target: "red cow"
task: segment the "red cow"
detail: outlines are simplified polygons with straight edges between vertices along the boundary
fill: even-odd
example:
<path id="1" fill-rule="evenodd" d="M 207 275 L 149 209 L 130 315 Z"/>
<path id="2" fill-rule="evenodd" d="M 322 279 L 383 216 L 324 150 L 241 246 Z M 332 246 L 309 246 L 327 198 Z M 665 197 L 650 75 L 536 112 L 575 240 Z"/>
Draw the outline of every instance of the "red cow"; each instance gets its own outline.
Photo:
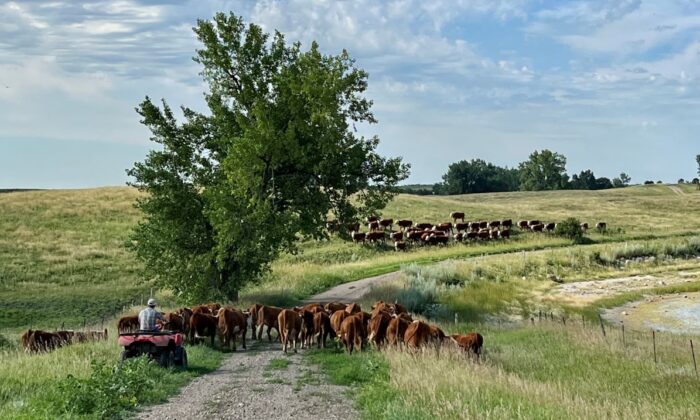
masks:
<path id="1" fill-rule="evenodd" d="M 277 323 L 279 327 L 279 331 L 282 342 L 283 351 L 286 355 L 290 340 L 293 342 L 292 346 L 295 353 L 297 352 L 297 343 L 302 327 L 302 317 L 295 311 L 287 309 L 283 309 L 279 314 Z"/>
<path id="2" fill-rule="evenodd" d="M 218 313 L 218 332 L 222 348 L 231 347 L 233 351 L 236 351 L 236 336 L 240 334 L 242 347 L 246 350 L 245 336 L 247 332 L 247 318 L 245 314 L 239 310 L 231 308 L 221 308 Z"/>
<path id="3" fill-rule="evenodd" d="M 476 357 L 477 361 L 478 360 L 482 351 L 483 343 L 483 337 L 480 333 L 472 332 L 466 335 L 453 334 L 449 338 L 455 343 L 463 350 L 468 354 L 473 353 Z"/>
<path id="4" fill-rule="evenodd" d="M 314 328 L 314 334 L 316 338 L 317 342 L 317 347 L 320 348 L 322 343 L 324 349 L 326 346 L 327 337 L 330 336 L 332 340 L 336 335 L 335 331 L 332 328 L 330 318 L 327 313 L 323 312 L 317 312 L 314 316 L 313 320 Z"/>
<path id="5" fill-rule="evenodd" d="M 190 320 L 190 335 L 189 339 L 191 343 L 196 344 L 197 339 L 203 339 L 209 337 L 211 341 L 211 346 L 214 346 L 215 337 L 217 333 L 218 318 L 209 314 L 200 312 L 194 312 Z"/>
<path id="6" fill-rule="evenodd" d="M 349 354 L 351 354 L 356 347 L 360 352 L 362 349 L 363 336 L 362 333 L 362 321 L 358 315 L 353 315 L 346 318 L 341 323 L 339 337 L 340 341 L 345 347 Z"/>
<path id="7" fill-rule="evenodd" d="M 278 316 L 282 310 L 282 308 L 267 306 L 263 305 L 258 311 L 256 329 L 257 336 L 258 340 L 262 340 L 262 335 L 263 327 L 267 327 L 267 334 L 269 341 L 272 341 L 271 336 L 271 330 L 273 329 L 277 330 L 278 337 L 280 336 L 280 332 L 278 324 Z"/>

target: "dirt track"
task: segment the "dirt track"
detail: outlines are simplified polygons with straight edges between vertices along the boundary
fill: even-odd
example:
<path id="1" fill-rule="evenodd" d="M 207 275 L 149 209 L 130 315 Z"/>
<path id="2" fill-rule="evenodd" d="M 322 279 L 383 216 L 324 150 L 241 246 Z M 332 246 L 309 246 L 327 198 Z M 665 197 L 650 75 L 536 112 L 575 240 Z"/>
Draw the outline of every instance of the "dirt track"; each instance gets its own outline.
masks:
<path id="1" fill-rule="evenodd" d="M 221 366 L 215 372 L 196 378 L 165 404 L 149 407 L 138 415 L 142 419 L 314 419 L 353 419 L 359 416 L 352 406 L 352 400 L 346 396 L 347 388 L 328 384 L 316 366 L 307 364 L 300 353 L 283 356 L 279 342 L 269 343 L 264 339 L 262 342 L 248 341 L 250 347 L 247 351 L 240 349 L 225 358 Z M 321 302 L 341 301 L 346 302 L 358 300 L 369 291 L 372 285 L 383 283 L 398 278 L 398 271 L 341 285 L 312 297 L 308 301 Z M 292 363 L 285 369 L 267 369 L 270 361 L 278 358 L 286 358 Z"/>

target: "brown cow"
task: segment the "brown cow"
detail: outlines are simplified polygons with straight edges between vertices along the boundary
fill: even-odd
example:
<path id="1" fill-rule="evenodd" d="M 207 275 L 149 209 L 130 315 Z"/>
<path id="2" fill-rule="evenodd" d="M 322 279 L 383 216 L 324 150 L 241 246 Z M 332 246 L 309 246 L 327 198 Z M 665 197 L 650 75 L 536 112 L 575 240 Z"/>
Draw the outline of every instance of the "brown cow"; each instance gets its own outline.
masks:
<path id="1" fill-rule="evenodd" d="M 394 247 L 395 251 L 404 251 L 407 249 L 407 245 L 406 242 L 400 241 L 395 241 L 394 243 Z"/>
<path id="2" fill-rule="evenodd" d="M 330 318 L 331 324 L 331 326 L 337 335 L 339 335 L 340 331 L 341 323 L 342 325 L 343 320 L 349 316 L 349 315 L 344 309 L 342 310 L 338 310 L 333 313 Z"/>
<path id="3" fill-rule="evenodd" d="M 55 335 L 56 333 L 60 338 L 62 344 L 64 345 L 71 344 L 76 336 L 76 332 L 74 331 L 66 330 L 63 330 L 59 331 L 55 331 Z M 88 341 L 87 339 L 83 341 L 77 341 L 79 342 L 83 342 Z"/>
<path id="4" fill-rule="evenodd" d="M 444 223 L 440 223 L 432 228 L 435 231 L 441 231 L 445 233 L 445 234 L 454 232 L 453 231 L 453 224 L 450 222 L 446 222 Z"/>
<path id="5" fill-rule="evenodd" d="M 348 305 L 338 302 L 330 302 L 332 303 L 327 303 L 324 307 L 325 310 L 328 311 L 329 315 L 333 314 L 336 311 L 340 310 L 344 310 L 347 306 Z"/>
<path id="6" fill-rule="evenodd" d="M 357 243 L 361 242 L 364 243 L 366 239 L 366 233 L 353 231 L 351 233 L 351 238 L 353 242 Z"/>
<path id="7" fill-rule="evenodd" d="M 501 220 L 501 226 L 504 228 L 510 229 L 513 225 L 513 223 L 512 219 Z"/>
<path id="8" fill-rule="evenodd" d="M 379 221 L 380 226 L 385 230 L 388 228 L 390 228 L 394 223 L 393 219 L 389 218 L 384 218 Z"/>
<path id="9" fill-rule="evenodd" d="M 47 352 L 61 347 L 64 343 L 59 334 L 38 330 L 31 331 L 30 329 L 27 339 L 27 347 L 30 352 L 39 352 L 43 351 Z"/>
<path id="10" fill-rule="evenodd" d="M 379 230 L 379 226 L 380 226 L 378 221 L 372 221 L 374 222 L 369 222 L 367 226 L 371 233 L 372 232 Z"/>
<path id="11" fill-rule="evenodd" d="M 297 343 L 302 327 L 302 318 L 295 310 L 284 309 L 279 312 L 277 323 L 278 323 L 283 352 L 286 354 L 290 340 L 292 341 L 293 351 L 297 353 Z"/>
<path id="12" fill-rule="evenodd" d="M 477 239 L 478 237 L 478 232 L 472 231 L 469 232 L 468 231 L 465 237 L 467 240 L 473 239 Z"/>
<path id="13" fill-rule="evenodd" d="M 354 222 L 352 223 L 348 223 L 346 224 L 346 228 L 348 232 L 355 232 L 359 231 L 360 227 L 360 223 Z"/>
<path id="14" fill-rule="evenodd" d="M 359 304 L 355 303 L 350 303 L 352 304 L 348 304 L 345 309 L 348 314 L 354 314 L 360 312 L 361 312 L 361 308 Z"/>
<path id="15" fill-rule="evenodd" d="M 257 339 L 256 332 L 257 321 L 258 313 L 259 309 L 264 305 L 258 304 L 257 303 L 252 305 L 249 309 L 249 322 L 251 329 L 251 338 L 253 339 Z"/>
<path id="16" fill-rule="evenodd" d="M 231 347 L 233 351 L 236 351 L 236 336 L 240 334 L 242 347 L 246 350 L 246 343 L 245 338 L 247 331 L 247 318 L 244 313 L 237 309 L 224 307 L 219 310 L 217 314 L 218 320 L 218 334 L 222 349 Z"/>
<path id="17" fill-rule="evenodd" d="M 453 239 L 457 242 L 461 242 L 462 241 L 464 237 L 464 233 L 462 232 L 458 232 L 453 235 Z"/>
<path id="18" fill-rule="evenodd" d="M 461 219 L 463 223 L 464 222 L 465 214 L 464 212 L 451 212 L 450 214 L 450 218 L 452 218 L 454 222 L 455 221 L 459 219 Z"/>
<path id="19" fill-rule="evenodd" d="M 367 223 L 376 222 L 379 220 L 379 217 L 375 216 L 368 216 L 367 215 L 366 220 Z"/>
<path id="20" fill-rule="evenodd" d="M 196 344 L 198 339 L 202 339 L 210 337 L 212 347 L 214 347 L 214 343 L 217 332 L 218 318 L 207 313 L 199 312 L 194 312 L 190 320 L 190 335 L 189 339 L 191 343 Z"/>
<path id="21" fill-rule="evenodd" d="M 477 233 L 477 237 L 480 239 L 485 240 L 490 239 L 491 233 L 490 235 L 490 230 L 486 229 L 482 229 Z"/>
<path id="22" fill-rule="evenodd" d="M 471 231 L 476 232 L 480 229 L 480 223 L 478 222 L 472 222 L 468 224 L 470 225 L 469 226 Z"/>
<path id="23" fill-rule="evenodd" d="M 403 239 L 403 232 L 401 231 L 397 231 L 399 232 L 393 232 L 389 235 L 392 240 L 397 241 L 402 241 Z"/>
<path id="24" fill-rule="evenodd" d="M 552 232 L 554 231 L 556 227 L 556 223 L 552 222 L 551 223 L 547 223 L 544 228 L 547 232 Z"/>
<path id="25" fill-rule="evenodd" d="M 421 236 L 423 233 L 423 232 L 419 230 L 414 230 L 416 231 L 412 231 L 408 232 L 407 237 L 407 239 L 416 242 L 414 241 L 420 240 Z"/>
<path id="26" fill-rule="evenodd" d="M 277 331 L 278 337 L 281 337 L 279 328 L 278 323 L 278 317 L 282 310 L 282 308 L 267 306 L 263 305 L 258 311 L 256 329 L 257 327 L 257 336 L 258 340 L 262 340 L 262 335 L 263 327 L 267 326 L 267 334 L 269 341 L 272 341 L 271 336 L 271 329 L 275 329 Z"/>
<path id="27" fill-rule="evenodd" d="M 301 329 L 301 346 L 303 350 L 306 346 L 310 348 L 313 339 L 314 333 L 314 312 L 301 308 L 303 309 L 296 311 L 300 316 L 302 320 Z"/>
<path id="28" fill-rule="evenodd" d="M 499 228 L 501 225 L 501 221 L 499 220 L 494 220 L 496 221 L 491 221 L 488 223 L 488 227 L 492 229 L 497 228 Z"/>
<path id="29" fill-rule="evenodd" d="M 581 228 L 584 232 L 588 230 L 589 226 L 590 225 L 586 222 L 582 223 L 580 225 Z"/>
<path id="30" fill-rule="evenodd" d="M 540 223 L 541 224 L 537 224 L 530 226 L 530 229 L 534 232 L 543 232 L 545 225 Z"/>
<path id="31" fill-rule="evenodd" d="M 193 313 L 191 309 L 186 307 L 184 307 L 175 311 L 175 313 L 181 316 L 183 320 L 183 332 L 186 334 L 190 333 L 189 332 L 190 319 Z"/>
<path id="32" fill-rule="evenodd" d="M 208 308 L 212 315 L 214 315 L 218 313 L 218 312 L 222 307 L 222 305 L 218 303 L 207 303 L 206 306 Z"/>
<path id="33" fill-rule="evenodd" d="M 125 316 L 120 318 L 118 322 L 118 333 L 124 333 L 135 332 L 139 330 L 140 326 L 138 316 Z"/>
<path id="34" fill-rule="evenodd" d="M 449 241 L 449 236 L 443 235 L 438 235 L 432 234 L 431 238 L 432 237 L 435 244 L 437 244 L 446 245 Z"/>
<path id="35" fill-rule="evenodd" d="M 416 228 L 421 229 L 419 230 L 431 229 L 433 228 L 433 224 L 429 223 L 418 223 L 420 224 L 416 224 Z"/>
<path id="36" fill-rule="evenodd" d="M 453 334 L 449 338 L 460 347 L 464 351 L 468 354 L 473 353 L 476 357 L 477 361 L 478 360 L 482 351 L 483 343 L 483 337 L 480 333 L 472 332 L 466 335 Z"/>
<path id="37" fill-rule="evenodd" d="M 368 341 L 374 344 L 378 350 L 384 342 L 386 338 L 388 325 L 392 318 L 388 311 L 380 311 L 370 319 L 367 329 L 368 335 Z"/>
<path id="38" fill-rule="evenodd" d="M 404 335 L 404 341 L 407 346 L 414 348 L 418 348 L 429 343 L 438 344 L 445 338 L 445 334 L 438 327 L 430 325 L 422 321 L 416 320 L 411 323 L 407 328 Z"/>
<path id="39" fill-rule="evenodd" d="M 524 230 L 529 228 L 529 224 L 527 220 L 522 220 L 518 222 L 518 226 L 519 228 Z"/>
<path id="40" fill-rule="evenodd" d="M 165 318 L 168 330 L 176 332 L 185 333 L 184 322 L 183 317 L 173 312 L 165 314 Z"/>
<path id="41" fill-rule="evenodd" d="M 342 345 L 344 345 L 349 354 L 351 354 L 356 347 L 360 351 L 362 351 L 362 344 L 363 340 L 362 331 L 363 327 L 361 318 L 356 315 L 349 316 L 343 320 L 340 329 L 339 338 Z"/>
<path id="42" fill-rule="evenodd" d="M 303 306 L 302 309 L 310 312 L 313 314 L 324 311 L 324 307 L 321 304 L 317 303 L 310 303 Z"/>
<path id="43" fill-rule="evenodd" d="M 470 223 L 466 222 L 455 223 L 455 229 L 459 232 L 469 229 L 469 224 Z"/>
<path id="44" fill-rule="evenodd" d="M 528 226 L 530 227 L 541 224 L 541 221 L 537 220 L 529 220 L 528 222 Z"/>
<path id="45" fill-rule="evenodd" d="M 332 328 L 330 318 L 327 313 L 323 312 L 318 312 L 314 314 L 313 322 L 314 324 L 314 334 L 316 338 L 317 342 L 317 347 L 321 349 L 321 344 L 323 344 L 323 348 L 326 348 L 327 337 L 330 336 L 332 340 L 336 335 L 335 331 Z"/>
<path id="46" fill-rule="evenodd" d="M 601 232 L 605 231 L 607 228 L 607 223 L 605 222 L 600 222 L 596 223 L 596 229 Z"/>
<path id="47" fill-rule="evenodd" d="M 503 239 L 507 239 L 510 238 L 510 231 L 509 229 L 505 229 L 501 231 L 500 230 L 499 237 Z"/>
<path id="48" fill-rule="evenodd" d="M 404 220 L 399 220 L 395 223 L 401 228 L 399 229 L 405 230 L 408 228 L 410 228 L 413 224 L 412 220 L 402 219 Z"/>
<path id="49" fill-rule="evenodd" d="M 211 311 L 207 305 L 199 305 L 192 308 L 191 309 L 192 313 L 202 313 L 206 314 L 213 315 Z"/>
<path id="50" fill-rule="evenodd" d="M 386 336 L 389 345 L 397 345 L 404 342 L 404 335 L 407 328 L 412 321 L 408 321 L 401 316 L 398 316 L 391 319 L 387 327 Z"/>
<path id="51" fill-rule="evenodd" d="M 383 231 L 371 231 L 366 234 L 366 240 L 370 242 L 371 243 L 375 243 L 379 241 L 384 241 L 385 239 L 385 232 Z"/>

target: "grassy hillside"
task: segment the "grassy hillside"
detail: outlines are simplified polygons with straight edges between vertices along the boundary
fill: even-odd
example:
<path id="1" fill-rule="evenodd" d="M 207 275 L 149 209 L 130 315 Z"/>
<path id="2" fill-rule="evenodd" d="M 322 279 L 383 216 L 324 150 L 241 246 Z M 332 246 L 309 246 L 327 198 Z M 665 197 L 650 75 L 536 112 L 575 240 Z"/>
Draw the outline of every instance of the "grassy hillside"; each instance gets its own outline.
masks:
<path id="1" fill-rule="evenodd" d="M 35 191 L 0 194 L 0 305 L 4 310 L 0 315 L 0 328 L 23 328 L 30 325 L 52 327 L 64 322 L 71 326 L 81 325 L 84 320 L 95 320 L 119 310 L 125 303 L 138 302 L 151 285 L 139 276 L 139 264 L 124 247 L 130 230 L 140 217 L 132 205 L 139 193 L 129 188 L 101 188 L 87 190 Z M 539 219 L 557 221 L 569 215 L 592 223 L 606 220 L 614 233 L 603 235 L 593 233 L 589 236 L 596 242 L 613 242 L 637 238 L 673 236 L 700 230 L 700 219 L 688 216 L 700 212 L 700 192 L 684 187 L 685 194 L 681 195 L 662 185 L 600 191 L 523 192 L 453 196 L 425 196 L 399 195 L 383 213 L 391 217 L 435 222 L 447 220 L 451 210 L 465 210 L 469 219 Z M 568 242 L 548 235 L 520 234 L 507 243 L 451 246 L 445 248 L 415 249 L 403 254 L 370 246 L 362 247 L 335 239 L 327 242 L 313 242 L 302 244 L 303 253 L 296 255 L 286 255 L 273 265 L 272 274 L 261 284 L 248 287 L 243 295 L 247 300 L 290 301 L 304 297 L 341 282 L 398 269 L 401 265 L 411 261 L 428 262 L 459 257 L 566 246 Z"/>

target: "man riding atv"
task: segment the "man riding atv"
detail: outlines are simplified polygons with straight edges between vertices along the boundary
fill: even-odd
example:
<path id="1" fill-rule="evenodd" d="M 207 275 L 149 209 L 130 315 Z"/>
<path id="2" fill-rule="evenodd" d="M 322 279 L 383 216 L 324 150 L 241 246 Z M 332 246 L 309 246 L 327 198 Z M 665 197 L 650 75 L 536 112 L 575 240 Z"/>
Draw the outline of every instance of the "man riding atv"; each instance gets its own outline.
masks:
<path id="1" fill-rule="evenodd" d="M 156 299 L 150 298 L 147 303 L 148 306 L 141 311 L 138 316 L 140 327 L 140 331 L 160 331 L 155 321 L 159 320 L 162 324 L 166 324 L 166 321 L 161 313 L 155 310 L 156 304 Z"/>

